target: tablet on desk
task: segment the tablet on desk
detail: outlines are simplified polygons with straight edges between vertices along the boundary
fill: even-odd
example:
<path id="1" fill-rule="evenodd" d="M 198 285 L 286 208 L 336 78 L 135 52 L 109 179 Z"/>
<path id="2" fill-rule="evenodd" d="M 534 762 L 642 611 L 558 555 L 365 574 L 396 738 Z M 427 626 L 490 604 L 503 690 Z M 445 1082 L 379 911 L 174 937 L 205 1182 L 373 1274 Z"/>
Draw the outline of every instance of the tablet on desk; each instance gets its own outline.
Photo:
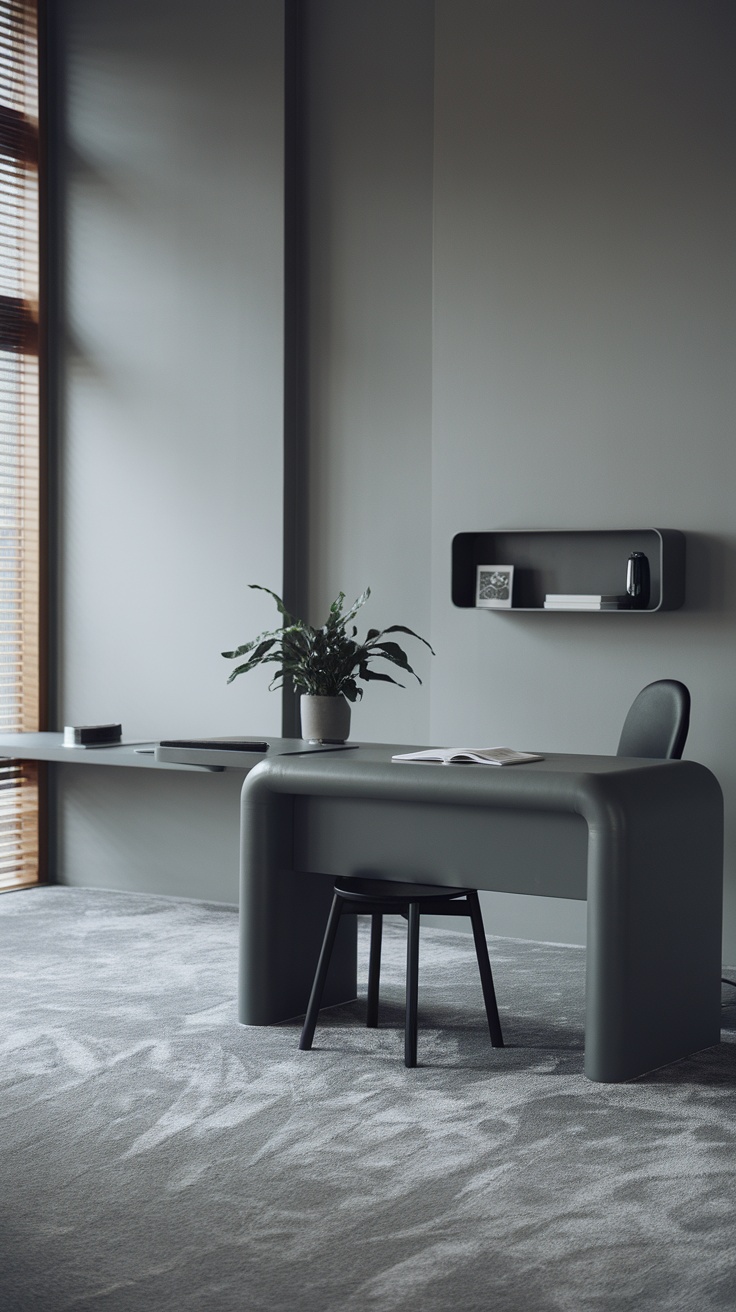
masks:
<path id="1" fill-rule="evenodd" d="M 248 767 L 255 763 L 253 758 L 268 752 L 269 744 L 266 740 L 237 737 L 214 737 L 199 739 L 162 740 L 156 747 L 155 754 L 158 761 L 180 764 L 243 767 Z"/>
<path id="2" fill-rule="evenodd" d="M 217 738 L 173 740 L 161 740 L 159 746 L 166 748 L 189 748 L 193 749 L 266 752 L 270 746 L 265 740 L 247 739 L 236 737 L 219 737 Z"/>

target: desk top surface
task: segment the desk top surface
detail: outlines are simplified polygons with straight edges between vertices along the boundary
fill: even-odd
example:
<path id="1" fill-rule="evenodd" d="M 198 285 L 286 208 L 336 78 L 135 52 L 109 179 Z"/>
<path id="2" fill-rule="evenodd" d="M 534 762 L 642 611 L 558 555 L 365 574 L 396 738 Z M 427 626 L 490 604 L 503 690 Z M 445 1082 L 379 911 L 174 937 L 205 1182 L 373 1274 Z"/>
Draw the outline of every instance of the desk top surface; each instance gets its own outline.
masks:
<path id="1" fill-rule="evenodd" d="M 591 800 L 626 795 L 650 799 L 663 790 L 670 800 L 678 795 L 687 800 L 693 789 L 714 787 L 720 792 L 716 779 L 707 768 L 695 762 L 596 755 L 543 752 L 541 760 L 500 767 L 466 763 L 441 764 L 391 761 L 392 754 L 409 749 L 391 744 L 360 744 L 357 750 L 329 755 L 319 760 L 310 755 L 279 753 L 260 758 L 257 769 L 249 775 L 245 792 L 254 797 L 263 792 L 311 796 L 459 803 L 503 805 L 506 798 L 513 805 L 528 801 L 533 805 L 556 807 L 555 798 L 566 808 L 568 800 L 583 796 Z"/>
<path id="2" fill-rule="evenodd" d="M 368 779 L 391 781 L 392 786 L 410 778 L 427 781 L 439 773 L 445 789 L 450 778 L 463 779 L 462 787 L 485 788 L 491 778 L 498 781 L 493 786 L 497 788 L 501 780 L 542 775 L 605 776 L 657 771 L 664 766 L 675 769 L 693 763 L 659 761 L 611 756 L 553 753 L 543 753 L 543 760 L 506 767 L 493 767 L 480 765 L 391 762 L 392 754 L 418 749 L 413 744 L 349 743 L 343 748 L 310 746 L 304 740 L 268 737 L 269 749 L 267 754 L 240 755 L 224 768 L 237 770 L 245 775 L 264 762 L 270 775 L 295 781 L 297 791 L 309 791 L 309 781 L 323 780 L 329 792 L 330 781 L 350 780 L 357 789 Z M 0 734 L 0 757 L 62 763 L 182 771 L 210 772 L 223 767 L 157 761 L 154 754 L 156 741 L 134 741 L 106 747 L 64 747 L 62 733 Z"/>
<path id="3" fill-rule="evenodd" d="M 157 761 L 154 754 L 158 739 L 147 741 L 138 740 L 102 747 L 63 747 L 63 733 L 57 732 L 8 734 L 0 735 L 0 757 L 74 764 L 99 765 L 177 771 L 203 771 L 208 773 L 221 768 L 198 763 L 186 764 Z M 282 739 L 263 736 L 269 743 L 269 754 L 273 755 L 292 751 L 309 750 L 308 745 L 300 739 Z M 241 756 L 228 767 L 246 773 L 265 758 L 262 754 L 254 754 L 245 758 Z"/>

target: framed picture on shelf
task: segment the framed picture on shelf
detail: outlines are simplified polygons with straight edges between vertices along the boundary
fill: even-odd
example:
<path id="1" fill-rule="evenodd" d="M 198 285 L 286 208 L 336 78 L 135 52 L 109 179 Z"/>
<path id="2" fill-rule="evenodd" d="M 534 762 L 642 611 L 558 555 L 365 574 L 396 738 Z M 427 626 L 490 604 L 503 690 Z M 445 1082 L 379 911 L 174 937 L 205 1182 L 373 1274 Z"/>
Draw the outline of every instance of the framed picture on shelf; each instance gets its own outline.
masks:
<path id="1" fill-rule="evenodd" d="M 480 564 L 477 568 L 475 602 L 476 607 L 502 609 L 508 609 L 512 607 L 514 566 L 506 565 Z"/>

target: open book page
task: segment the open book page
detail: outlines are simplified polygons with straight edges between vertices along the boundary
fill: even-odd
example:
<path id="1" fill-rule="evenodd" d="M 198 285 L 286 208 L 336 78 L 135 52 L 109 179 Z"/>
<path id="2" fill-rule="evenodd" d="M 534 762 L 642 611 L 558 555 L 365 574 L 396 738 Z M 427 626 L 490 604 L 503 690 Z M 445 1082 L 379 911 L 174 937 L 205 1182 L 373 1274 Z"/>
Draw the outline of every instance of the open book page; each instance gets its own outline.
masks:
<path id="1" fill-rule="evenodd" d="M 496 766 L 503 766 L 541 760 L 544 758 L 540 754 L 518 751 L 504 747 L 497 748 L 448 748 L 430 749 L 391 756 L 392 760 L 400 762 L 449 764 L 456 763 L 469 763 Z"/>

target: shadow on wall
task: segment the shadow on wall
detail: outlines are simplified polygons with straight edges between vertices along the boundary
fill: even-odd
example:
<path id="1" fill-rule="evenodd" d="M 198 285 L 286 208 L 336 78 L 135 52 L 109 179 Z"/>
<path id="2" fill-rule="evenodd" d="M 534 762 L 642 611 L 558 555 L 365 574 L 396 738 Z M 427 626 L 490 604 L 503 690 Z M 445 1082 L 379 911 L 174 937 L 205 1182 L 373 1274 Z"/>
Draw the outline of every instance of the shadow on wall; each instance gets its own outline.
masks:
<path id="1" fill-rule="evenodd" d="M 736 607 L 736 537 L 717 536 L 687 531 L 686 589 L 685 609 L 692 612 L 722 612 Z"/>

